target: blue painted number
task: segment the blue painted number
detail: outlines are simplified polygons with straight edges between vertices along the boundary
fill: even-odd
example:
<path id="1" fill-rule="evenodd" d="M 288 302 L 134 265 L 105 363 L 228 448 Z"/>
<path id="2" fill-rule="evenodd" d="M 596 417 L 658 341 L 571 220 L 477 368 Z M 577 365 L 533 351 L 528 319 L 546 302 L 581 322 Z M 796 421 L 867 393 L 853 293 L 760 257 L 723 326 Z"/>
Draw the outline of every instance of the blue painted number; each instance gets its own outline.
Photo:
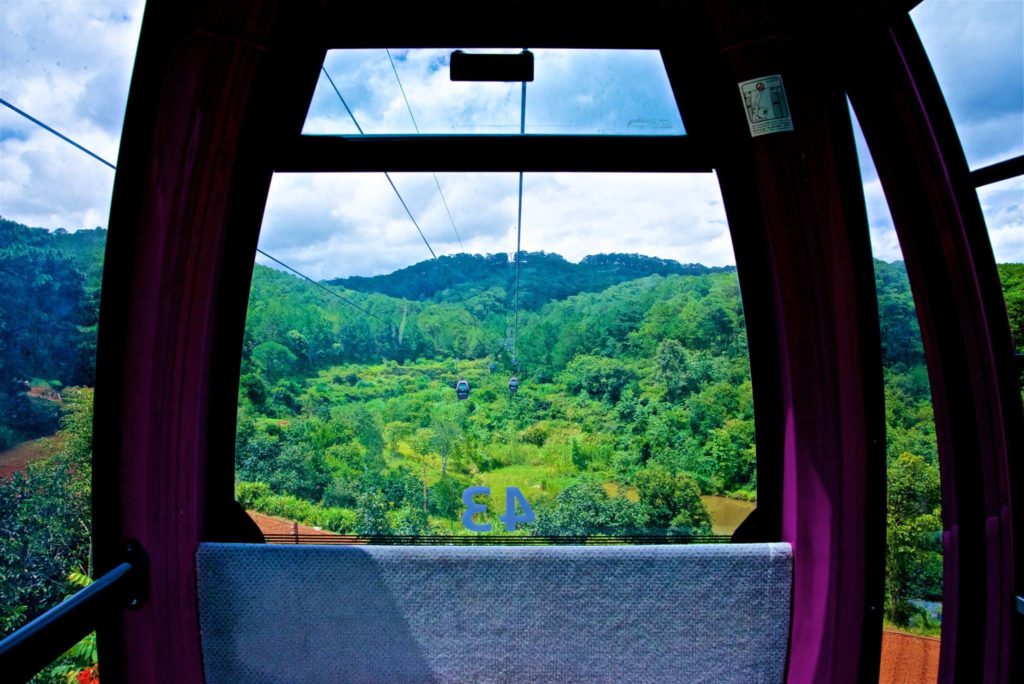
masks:
<path id="1" fill-rule="evenodd" d="M 475 486 L 464 489 L 462 496 L 462 501 L 467 508 L 463 513 L 461 518 L 463 526 L 470 531 L 479 532 L 489 532 L 492 528 L 492 524 L 478 524 L 473 521 L 473 516 L 478 513 L 486 513 L 487 508 L 485 504 L 480 504 L 474 501 L 473 497 L 477 495 L 490 496 L 490 487 Z"/>
<path id="2" fill-rule="evenodd" d="M 506 514 L 498 516 L 508 532 L 513 532 L 518 524 L 527 524 L 535 521 L 534 511 L 518 487 L 511 486 L 506 488 Z M 492 528 L 491 524 L 478 524 L 473 521 L 473 516 L 479 513 L 484 515 L 487 511 L 486 504 L 477 503 L 473 498 L 478 495 L 490 496 L 490 488 L 479 486 L 466 488 L 463 492 L 462 500 L 466 508 L 461 517 L 463 526 L 470 531 L 479 532 L 489 532 Z M 517 501 L 522 511 L 517 513 L 516 507 Z"/>
<path id="3" fill-rule="evenodd" d="M 513 532 L 518 524 L 527 524 L 533 522 L 535 519 L 534 511 L 518 487 L 511 486 L 506 488 L 506 513 L 499 518 L 506 528 L 507 532 Z M 522 513 L 517 513 L 516 506 L 517 500 L 522 508 Z"/>

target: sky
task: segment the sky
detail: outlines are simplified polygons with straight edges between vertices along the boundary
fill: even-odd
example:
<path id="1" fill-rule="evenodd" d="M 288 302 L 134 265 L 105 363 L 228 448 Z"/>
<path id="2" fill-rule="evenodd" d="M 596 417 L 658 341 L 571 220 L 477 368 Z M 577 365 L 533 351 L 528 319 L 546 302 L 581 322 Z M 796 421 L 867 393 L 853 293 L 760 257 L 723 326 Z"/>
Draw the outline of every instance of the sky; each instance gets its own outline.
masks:
<path id="1" fill-rule="evenodd" d="M 78 0 L 0 0 L 0 96 L 115 163 L 143 3 L 138 1 Z M 523 250 L 557 252 L 573 261 L 600 251 L 636 252 L 711 265 L 735 263 L 715 175 L 686 175 L 529 173 L 524 176 Z M 276 175 L 259 239 L 261 248 L 315 278 L 384 273 L 429 258 L 429 253 L 383 174 Z M 945 93 L 971 166 L 975 168 L 1024 153 L 1024 4 L 1016 0 L 925 0 L 912 14 Z M 332 51 L 325 65 L 366 133 L 415 133 L 395 69 L 422 133 L 517 133 L 521 122 L 519 84 L 452 84 L 447 77 L 447 51 L 394 51 L 394 69 L 385 50 Z M 672 134 L 684 132 L 656 52 L 536 50 L 536 80 L 527 87 L 526 133 Z M 0 106 L 0 215 L 29 225 L 72 230 L 106 225 L 114 172 L 7 109 Z M 517 174 L 436 174 L 393 174 L 392 178 L 435 252 L 513 252 L 516 243 Z M 981 188 L 980 196 L 998 261 L 1024 261 L 1024 178 Z M 873 248 L 879 259 L 899 260 L 900 252 L 879 183 L 862 140 L 858 139 Z M 355 125 L 322 75 L 304 128 L 307 134 L 356 133 Z"/>

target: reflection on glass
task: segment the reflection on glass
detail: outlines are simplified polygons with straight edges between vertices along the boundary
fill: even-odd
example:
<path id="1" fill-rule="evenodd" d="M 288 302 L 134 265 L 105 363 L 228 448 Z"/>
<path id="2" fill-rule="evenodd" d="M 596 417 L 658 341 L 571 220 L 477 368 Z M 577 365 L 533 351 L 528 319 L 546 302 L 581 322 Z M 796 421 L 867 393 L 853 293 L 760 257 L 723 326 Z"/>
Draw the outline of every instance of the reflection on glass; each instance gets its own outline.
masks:
<path id="1" fill-rule="evenodd" d="M 353 118 L 365 134 L 452 134 L 519 134 L 523 116 L 520 83 L 488 82 L 450 82 L 449 73 L 450 49 L 334 50 L 328 53 L 304 127 L 304 134 L 359 134 Z M 685 132 L 659 51 L 651 50 L 585 50 L 535 49 L 535 80 L 527 84 L 524 131 L 528 134 L 681 135 Z M 514 50 L 466 50 L 470 52 L 519 52 Z"/>

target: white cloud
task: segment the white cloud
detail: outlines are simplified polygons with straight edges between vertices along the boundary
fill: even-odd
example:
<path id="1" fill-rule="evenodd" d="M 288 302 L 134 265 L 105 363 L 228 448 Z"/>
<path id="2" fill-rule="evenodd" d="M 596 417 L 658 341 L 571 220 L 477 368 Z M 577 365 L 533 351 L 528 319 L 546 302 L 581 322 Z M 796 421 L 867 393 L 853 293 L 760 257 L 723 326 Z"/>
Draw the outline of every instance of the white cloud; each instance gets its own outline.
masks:
<path id="1" fill-rule="evenodd" d="M 1019 177 L 979 188 L 978 194 L 988 227 L 990 237 L 997 262 L 1024 262 L 1024 178 Z"/>
<path id="2" fill-rule="evenodd" d="M 524 178 L 522 249 L 555 252 L 575 261 L 598 252 L 633 252 L 712 265 L 735 263 L 716 179 L 712 174 L 613 174 L 527 173 Z M 382 174 L 278 174 L 272 185 L 260 241 L 262 248 L 316 278 L 387 272 L 429 257 L 429 252 Z M 513 173 L 465 174 L 438 174 L 466 251 L 477 253 L 514 252 L 519 176 Z M 433 179 L 429 173 L 396 173 L 391 176 L 434 250 L 439 254 L 459 251 L 459 245 Z"/>
<path id="3" fill-rule="evenodd" d="M 422 133 L 519 133 L 521 120 L 521 86 L 516 83 L 489 83 L 451 82 L 448 73 L 450 49 L 393 50 L 394 71 L 385 50 L 337 50 L 329 52 L 324 66 L 365 133 L 414 133 L 409 107 Z M 535 80 L 527 86 L 526 133 L 654 134 L 681 133 L 683 129 L 659 53 L 648 50 L 633 51 L 537 49 L 535 53 Z M 321 75 L 304 132 L 327 134 L 355 133 L 355 127 L 326 76 Z M 409 103 L 407 107 L 394 72 L 398 72 Z"/>
<path id="4" fill-rule="evenodd" d="M 0 13 L 0 95 L 115 163 L 143 4 L 140 0 L 44 1 L 1 0 Z M 600 251 L 633 251 L 710 264 L 732 263 L 732 251 L 714 175 L 668 175 L 526 174 L 523 249 L 559 252 L 572 260 Z M 275 176 L 261 239 L 262 247 L 316 277 L 390 271 L 430 256 L 382 174 Z M 913 14 L 942 80 L 970 155 L 992 162 L 1007 150 L 1021 152 L 1024 80 L 1021 4 L 926 1 Z M 536 50 L 536 81 L 528 86 L 527 127 L 532 132 L 676 132 L 681 127 L 665 84 L 652 86 L 651 74 L 661 74 L 658 54 L 640 51 L 625 53 Z M 0 108 L 0 214 L 26 224 L 73 229 L 107 224 L 113 172 L 5 108 Z M 519 84 L 449 82 L 446 50 L 391 51 L 421 130 L 428 132 L 518 132 L 520 112 Z M 511 252 L 515 243 L 517 174 L 440 174 L 439 178 L 467 252 Z M 368 133 L 413 132 L 412 122 L 384 50 L 332 51 L 325 65 Z M 431 174 L 393 174 L 393 178 L 437 253 L 457 252 L 459 246 Z M 1021 259 L 1021 187 L 994 187 L 981 192 L 997 259 Z M 901 257 L 882 193 L 870 164 L 864 164 L 865 190 L 874 251 L 883 260 Z M 355 129 L 326 79 L 321 77 L 306 124 L 306 132 L 355 134 Z"/>
<path id="5" fill-rule="evenodd" d="M 954 119 L 969 162 L 975 168 L 1024 153 L 1024 4 L 1018 0 L 927 0 L 916 7 L 911 14 Z"/>
<path id="6" fill-rule="evenodd" d="M 60 2 L 4 0 L 0 4 L 0 96 L 115 164 L 128 88 L 144 3 L 140 1 L 66 1 Z M 6 108 L 0 107 L 0 214 L 29 225 L 73 229 L 106 225 L 114 172 Z"/>

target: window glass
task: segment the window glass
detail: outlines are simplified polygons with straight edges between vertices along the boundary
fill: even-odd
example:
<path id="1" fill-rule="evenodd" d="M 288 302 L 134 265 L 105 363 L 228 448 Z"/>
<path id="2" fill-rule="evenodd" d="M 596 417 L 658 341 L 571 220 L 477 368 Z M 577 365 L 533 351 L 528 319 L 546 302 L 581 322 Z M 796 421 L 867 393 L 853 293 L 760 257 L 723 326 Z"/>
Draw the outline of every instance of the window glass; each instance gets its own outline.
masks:
<path id="1" fill-rule="evenodd" d="M 99 293 L 114 171 L 6 106 L 0 106 L 0 277 L 4 287 L 0 303 L 0 568 L 0 637 L 20 627 L 92 581 L 90 513 L 92 402 Z M 112 164 L 116 161 L 129 80 L 141 23 L 143 2 L 96 1 L 90 2 L 0 2 L 0 77 L 4 100 L 71 138 Z M 98 681 L 95 638 L 92 634 L 44 670 L 33 681 Z"/>
<path id="2" fill-rule="evenodd" d="M 528 173 L 523 177 L 521 252 L 516 260 L 519 174 L 395 174 L 378 174 L 275 175 L 260 241 L 261 256 L 253 277 L 243 355 L 236 451 L 237 496 L 272 540 L 325 542 L 324 532 L 365 537 L 411 535 L 428 540 L 517 535 L 526 543 L 566 537 L 656 537 L 665 541 L 731 533 L 753 507 L 756 490 L 754 425 L 745 330 L 731 245 L 717 184 L 713 175 Z"/>
<path id="3" fill-rule="evenodd" d="M 912 11 L 911 15 L 942 89 L 953 118 L 970 167 L 974 169 L 1024 154 L 1024 4 L 1016 0 L 925 0 Z"/>
<path id="4" fill-rule="evenodd" d="M 934 421 L 929 382 L 916 310 L 900 246 L 878 177 L 855 116 L 854 129 L 861 167 L 873 251 L 881 337 L 886 416 L 887 514 L 883 648 L 881 665 L 882 681 L 936 681 L 938 674 L 938 658 L 942 613 L 941 491 Z"/>
<path id="5" fill-rule="evenodd" d="M 1024 178 L 1019 177 L 979 187 L 978 194 L 997 262 L 1024 262 Z"/>
<path id="6" fill-rule="evenodd" d="M 994 251 L 1014 342 L 1018 353 L 1024 353 L 1024 178 L 1018 177 L 978 188 L 978 192 Z"/>
<path id="7" fill-rule="evenodd" d="M 519 134 L 523 123 L 527 134 L 656 135 L 682 135 L 684 130 L 659 50 L 598 50 L 534 49 L 535 79 L 527 84 L 525 123 L 522 118 L 522 83 L 496 82 L 451 82 L 449 72 L 451 49 L 361 49 L 329 51 L 304 125 L 304 134 L 359 134 L 359 127 L 365 134 Z M 515 53 L 519 50 L 465 50 L 470 53 Z"/>

